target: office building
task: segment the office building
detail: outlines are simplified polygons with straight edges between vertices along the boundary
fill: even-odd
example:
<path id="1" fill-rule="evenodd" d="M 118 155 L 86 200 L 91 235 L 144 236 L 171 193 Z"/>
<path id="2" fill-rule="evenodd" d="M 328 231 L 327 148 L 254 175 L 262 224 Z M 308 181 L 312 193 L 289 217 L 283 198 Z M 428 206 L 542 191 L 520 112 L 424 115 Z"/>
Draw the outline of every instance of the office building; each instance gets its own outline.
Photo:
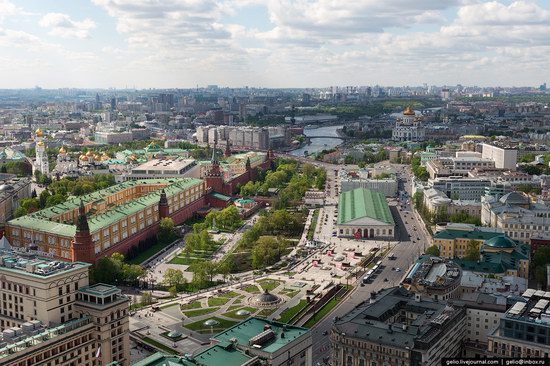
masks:
<path id="1" fill-rule="evenodd" d="M 445 194 L 449 198 L 453 200 L 481 201 L 481 197 L 485 194 L 487 187 L 491 187 L 491 182 L 489 179 L 469 178 L 462 177 L 442 177 L 428 180 L 428 186 Z"/>
<path id="2" fill-rule="evenodd" d="M 522 295 L 506 312 L 505 316 L 500 320 L 500 324 L 488 338 L 487 356 L 492 357 L 505 357 L 529 359 L 530 358 L 550 358 L 550 292 L 541 290 L 527 289 Z"/>
<path id="3" fill-rule="evenodd" d="M 345 192 L 360 188 L 366 189 L 380 193 L 387 197 L 396 197 L 398 189 L 398 184 L 395 176 L 381 179 L 369 178 L 369 171 L 363 170 L 359 170 L 355 172 L 351 172 L 344 170 L 339 170 L 338 176 L 340 180 L 341 192 Z"/>
<path id="4" fill-rule="evenodd" d="M 442 357 L 455 357 L 460 355 L 462 342 L 466 331 L 466 309 L 462 306 L 423 298 L 401 287 L 381 290 L 378 294 L 372 293 L 370 302 L 360 305 L 343 317 L 335 319 L 330 336 L 333 366 L 362 365 L 368 366 L 397 365 L 424 365 L 433 366 L 440 365 Z"/>
<path id="5" fill-rule="evenodd" d="M 12 218 L 14 212 L 19 206 L 19 202 L 23 199 L 31 197 L 32 191 L 31 182 L 31 178 L 18 178 L 13 175 L 0 173 L 0 227 L 3 227 L 8 220 Z"/>
<path id="6" fill-rule="evenodd" d="M 493 160 L 495 163 L 495 168 L 500 169 L 504 169 L 514 171 L 516 170 L 516 168 L 518 157 L 518 150 L 516 149 L 501 147 L 493 145 L 486 143 L 482 143 L 482 157 L 484 158 Z"/>
<path id="7" fill-rule="evenodd" d="M 195 159 L 152 159 L 132 169 L 130 174 L 124 177 L 125 180 L 132 179 L 163 178 L 167 179 L 172 177 L 176 178 L 180 178 L 187 172 L 193 168 L 196 164 Z"/>

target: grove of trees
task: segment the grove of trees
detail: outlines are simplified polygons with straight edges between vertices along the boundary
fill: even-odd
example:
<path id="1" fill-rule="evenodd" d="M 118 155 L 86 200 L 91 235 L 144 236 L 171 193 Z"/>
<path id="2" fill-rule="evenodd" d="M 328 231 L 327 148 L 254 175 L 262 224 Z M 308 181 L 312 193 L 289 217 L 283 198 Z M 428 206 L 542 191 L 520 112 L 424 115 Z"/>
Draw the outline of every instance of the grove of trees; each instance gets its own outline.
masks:
<path id="1" fill-rule="evenodd" d="M 124 283 L 134 284 L 145 275 L 145 270 L 139 265 L 126 263 L 123 255 L 119 253 L 115 253 L 108 257 L 103 257 L 98 260 L 91 272 L 92 282 L 99 283 L 105 283 L 109 284 Z"/>
<path id="2" fill-rule="evenodd" d="M 219 229 L 230 231 L 234 231 L 242 225 L 242 221 L 239 215 L 239 211 L 236 206 L 232 205 L 228 207 L 221 210 L 212 211 L 206 215 L 205 222 L 208 227 L 212 227 L 215 219 L 216 227 Z"/>

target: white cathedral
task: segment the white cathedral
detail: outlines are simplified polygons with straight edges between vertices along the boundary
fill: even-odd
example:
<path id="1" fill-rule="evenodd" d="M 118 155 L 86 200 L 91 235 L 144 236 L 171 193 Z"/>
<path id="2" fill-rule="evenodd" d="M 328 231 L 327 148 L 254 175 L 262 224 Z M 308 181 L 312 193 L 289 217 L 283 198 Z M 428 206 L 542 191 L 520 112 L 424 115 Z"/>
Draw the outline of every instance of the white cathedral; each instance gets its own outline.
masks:
<path id="1" fill-rule="evenodd" d="M 420 119 L 416 117 L 415 112 L 409 105 L 402 114 L 402 117 L 397 119 L 395 126 L 392 132 L 392 141 L 399 141 L 420 142 L 425 140 L 425 130 Z"/>
<path id="2" fill-rule="evenodd" d="M 35 148 L 36 154 L 34 165 L 33 173 L 36 171 L 40 171 L 42 174 L 49 175 L 49 165 L 47 153 L 45 144 L 43 140 L 43 133 L 40 128 L 35 131 L 35 140 L 36 144 Z"/>

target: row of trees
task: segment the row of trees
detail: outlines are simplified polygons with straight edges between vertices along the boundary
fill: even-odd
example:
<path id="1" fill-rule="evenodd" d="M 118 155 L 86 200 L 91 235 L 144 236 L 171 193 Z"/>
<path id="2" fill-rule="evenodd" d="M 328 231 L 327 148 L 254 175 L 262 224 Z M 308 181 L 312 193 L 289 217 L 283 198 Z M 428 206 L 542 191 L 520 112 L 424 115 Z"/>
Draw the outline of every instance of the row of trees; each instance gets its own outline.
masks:
<path id="1" fill-rule="evenodd" d="M 363 167 L 367 164 L 371 164 L 386 160 L 389 158 L 389 153 L 384 148 L 380 148 L 379 150 L 375 152 L 371 151 L 365 152 L 363 156 L 359 158 L 356 158 L 351 155 L 347 155 L 344 159 L 345 164 L 357 164 L 361 167 Z"/>
<path id="2" fill-rule="evenodd" d="M 427 172 L 426 168 L 421 166 L 421 160 L 419 156 L 414 156 L 411 160 L 412 171 L 416 178 L 420 180 L 427 181 L 429 177 L 429 173 Z"/>
<path id="3" fill-rule="evenodd" d="M 431 212 L 428 208 L 424 203 L 424 194 L 421 192 L 416 192 L 413 197 L 413 201 L 416 209 L 420 214 L 426 222 L 433 224 L 441 222 L 464 223 L 478 225 L 476 226 L 481 226 L 481 222 L 480 218 L 472 216 L 467 213 L 463 211 L 450 215 L 449 215 L 447 211 L 447 207 L 439 207 L 435 212 Z"/>
<path id="4" fill-rule="evenodd" d="M 130 264 L 126 263 L 123 255 L 119 253 L 115 253 L 108 257 L 103 257 L 98 260 L 91 272 L 91 276 L 92 282 L 99 283 L 105 283 L 109 284 L 124 283 L 135 284 L 138 280 L 143 279 L 146 273 L 144 269 L 140 265 Z"/>
<path id="5" fill-rule="evenodd" d="M 0 173 L 5 173 L 14 174 L 19 177 L 30 176 L 32 173 L 32 166 L 26 161 L 16 161 L 14 162 L 6 162 L 0 166 Z"/>

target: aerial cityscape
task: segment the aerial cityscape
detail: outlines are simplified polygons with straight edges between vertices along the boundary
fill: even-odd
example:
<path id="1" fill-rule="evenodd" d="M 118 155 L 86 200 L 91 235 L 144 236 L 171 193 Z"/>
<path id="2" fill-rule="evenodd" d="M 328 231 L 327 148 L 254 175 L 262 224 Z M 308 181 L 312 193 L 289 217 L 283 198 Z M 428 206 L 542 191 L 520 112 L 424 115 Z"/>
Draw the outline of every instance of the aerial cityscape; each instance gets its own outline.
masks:
<path id="1" fill-rule="evenodd" d="M 550 89 L 546 89 L 550 70 L 550 3 L 542 0 L 385 1 L 333 2 L 318 0 L 261 1 L 125 0 L 30 1 L 0 0 L 0 304 L 0 366 L 327 366 L 550 365 Z"/>

